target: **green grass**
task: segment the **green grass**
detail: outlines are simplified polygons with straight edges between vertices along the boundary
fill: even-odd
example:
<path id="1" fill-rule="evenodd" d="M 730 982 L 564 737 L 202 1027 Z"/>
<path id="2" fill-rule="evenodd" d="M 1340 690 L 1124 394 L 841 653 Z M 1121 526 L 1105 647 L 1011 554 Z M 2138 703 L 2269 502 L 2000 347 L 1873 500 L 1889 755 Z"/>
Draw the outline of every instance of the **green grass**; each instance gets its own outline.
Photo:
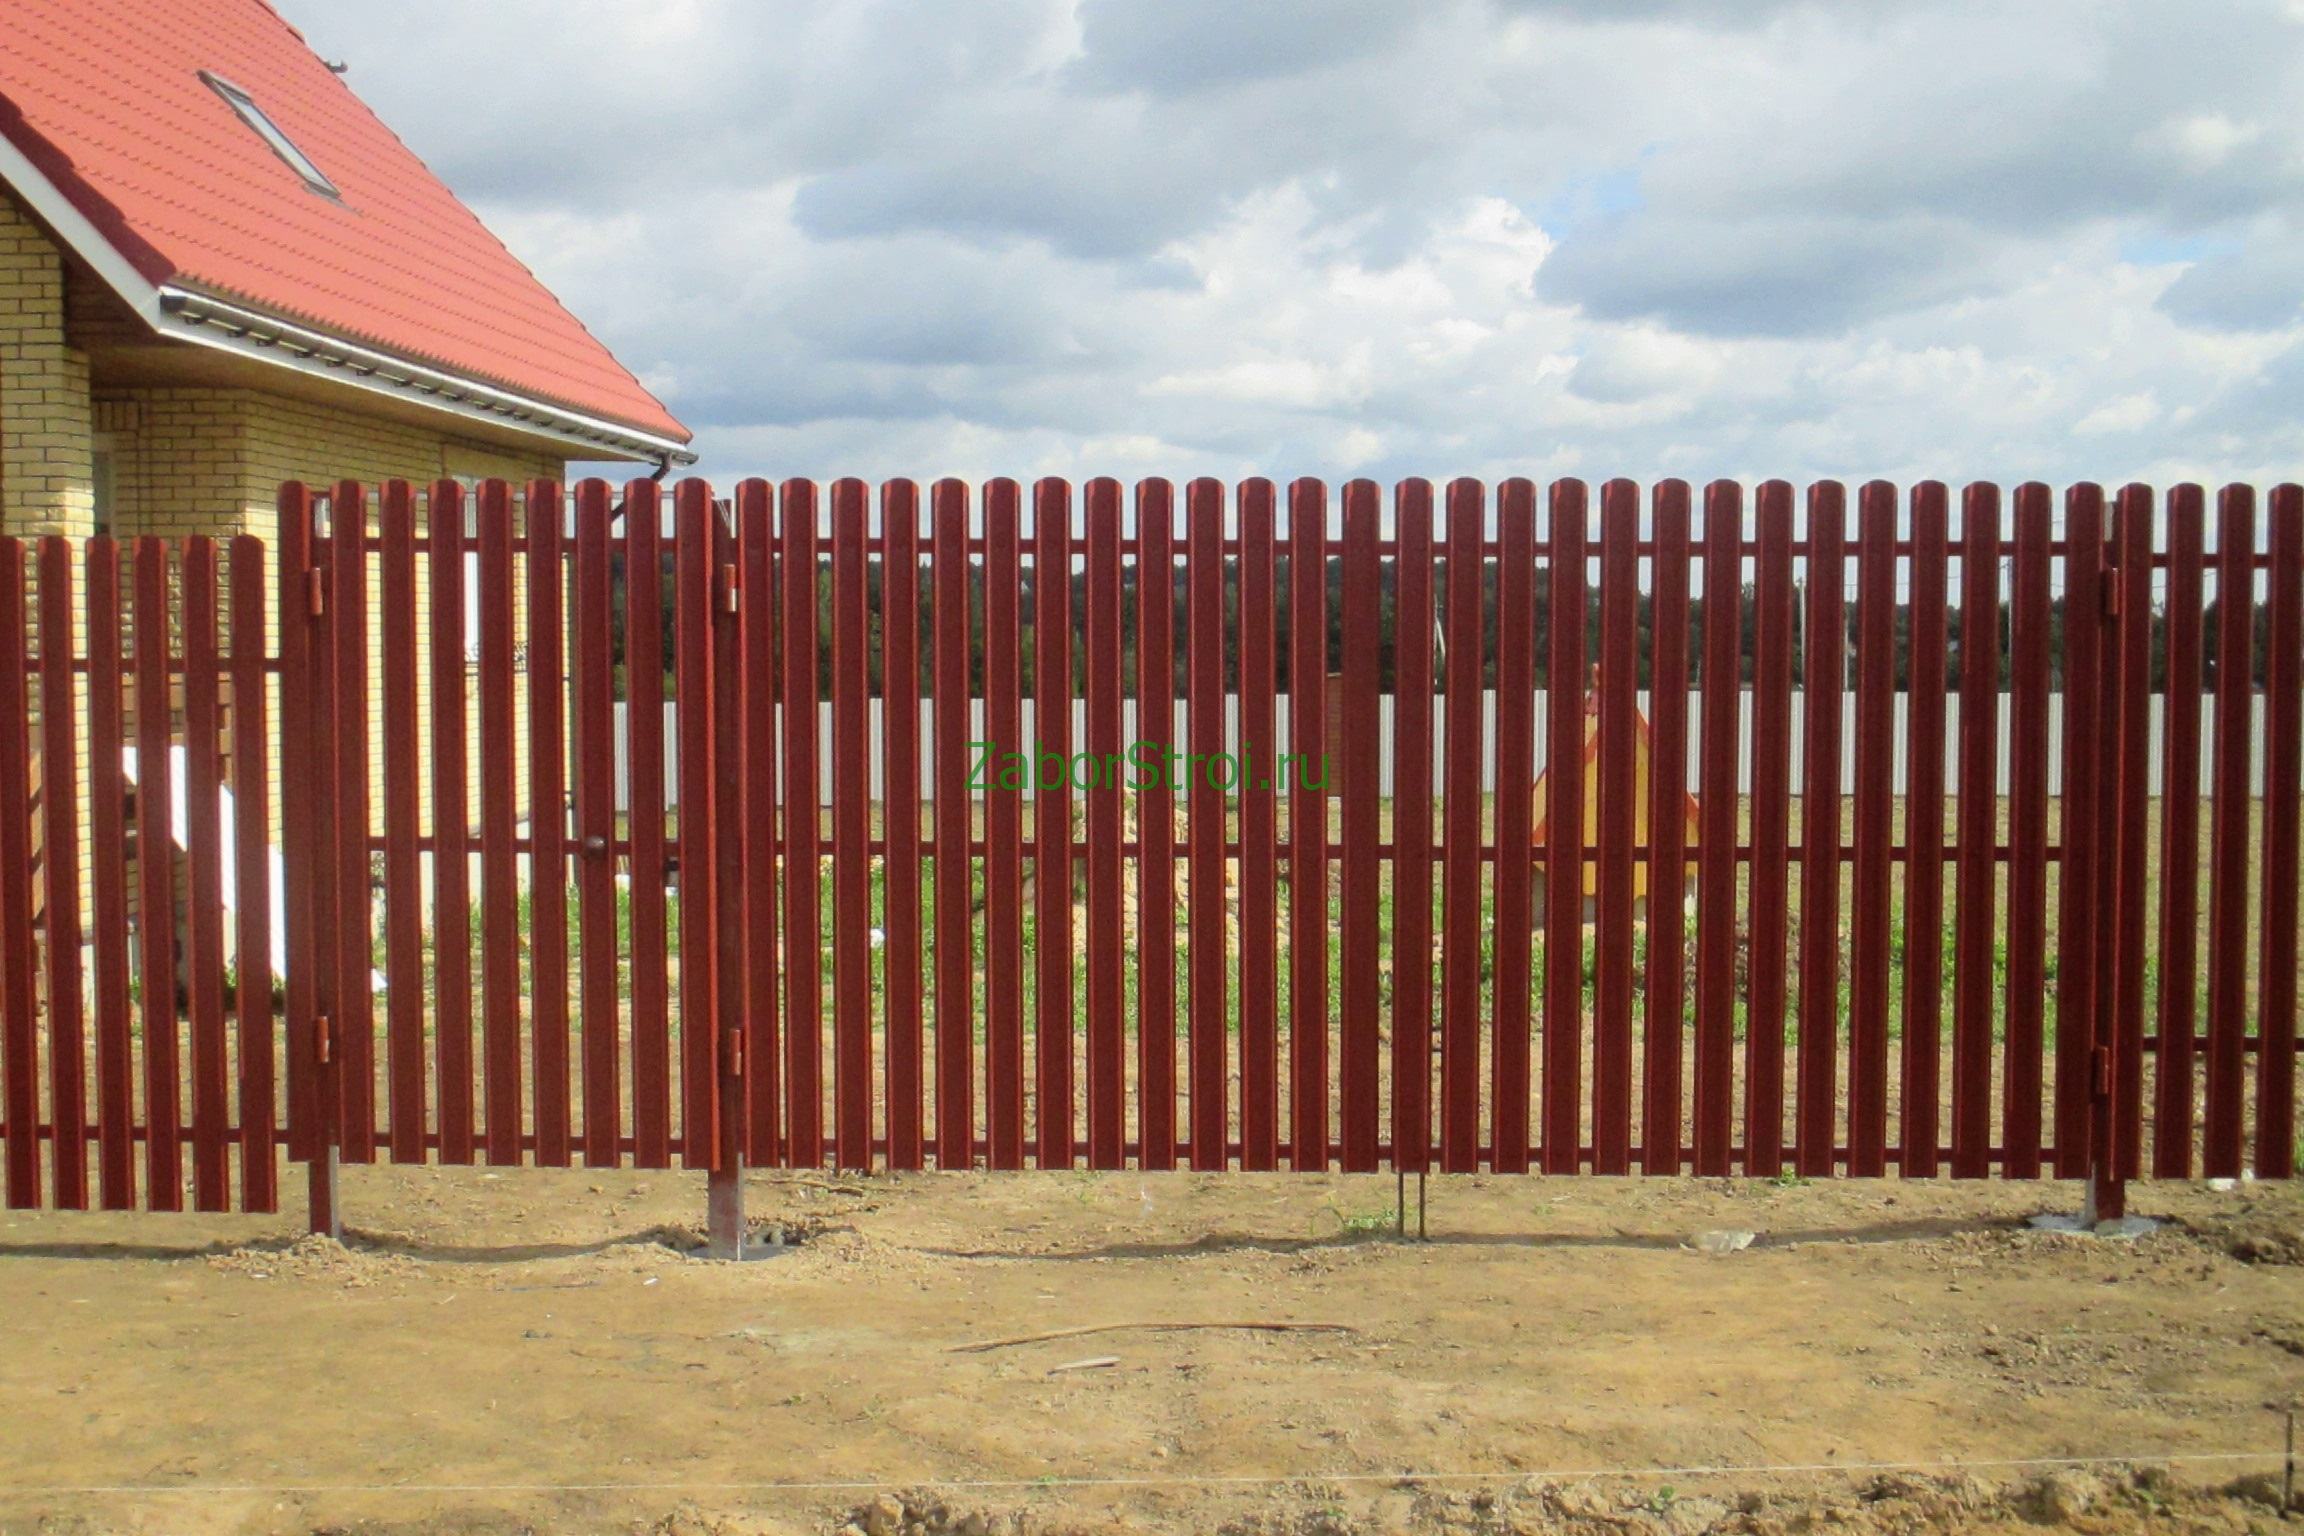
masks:
<path id="1" fill-rule="evenodd" d="M 985 1039 L 988 997 L 985 859 L 973 858 L 968 867 L 970 1013 L 974 1036 Z M 1378 1007 L 1389 1019 L 1405 958 L 1393 948 L 1403 893 L 1388 862 L 1381 866 L 1377 903 Z M 1293 1014 L 1295 895 L 1285 860 L 1275 860 L 1275 1016 L 1284 1023 Z M 1905 1026 L 1903 998 L 1914 938 L 1904 918 L 1903 869 L 1895 868 L 1887 942 L 1889 977 L 1888 1033 L 1899 1039 Z M 937 995 L 939 870 L 931 858 L 921 866 L 919 951 L 924 1027 L 933 1029 Z M 1017 961 L 1024 1018 L 1029 1026 L 1040 1014 L 1041 899 L 1035 889 L 1021 896 L 1021 944 Z M 835 860 L 827 837 L 818 883 L 817 976 L 828 1011 L 835 1003 Z M 1804 1007 L 1800 971 L 1801 871 L 1789 868 L 1784 1038 L 1796 1046 Z M 1074 1027 L 1086 1024 L 1086 857 L 1072 860 L 1071 919 L 1077 949 L 1066 969 Z M 1495 870 L 1483 868 L 1477 924 L 1478 981 L 1485 1015 L 1492 1012 L 1498 952 Z M 1329 1012 L 1333 1016 L 1343 988 L 1343 909 L 1339 864 L 1332 860 L 1322 901 Z M 1740 1040 L 1750 1031 L 1750 865 L 1740 867 L 1734 1033 Z M 1938 979 L 1948 1023 L 1958 978 L 1957 886 L 1946 869 L 1944 918 L 1937 937 Z M 1187 1035 L 1194 941 L 1186 902 L 1175 902 L 1174 998 L 1178 1036 Z M 1852 1011 L 1849 925 L 1853 909 L 1852 877 L 1843 869 L 1839 908 L 1837 991 L 1829 1013 L 1839 1029 Z M 2003 888 L 1990 952 L 1994 1039 L 2004 1039 L 2010 990 Z M 613 890 L 618 992 L 630 996 L 635 913 L 632 888 L 621 882 Z M 1123 1014 L 1139 1018 L 1141 914 L 1120 937 Z M 1637 1018 L 1647 1017 L 1649 947 L 1664 925 L 1640 924 L 1632 931 L 1632 1004 Z M 1692 911 L 1682 917 L 1682 1023 L 1694 1024 L 1698 919 Z M 2058 951 L 2052 878 L 2044 955 L 2044 1031 L 2053 1039 Z M 1540 920 L 1528 935 L 1531 1014 L 1541 1019 L 1550 955 Z M 1597 940 L 1586 925 L 1577 955 L 1579 1012 L 1588 1017 L 1596 1010 Z M 867 872 L 867 921 L 885 935 L 890 928 L 887 869 L 875 858 Z M 523 887 L 516 908 L 522 992 L 532 988 L 533 893 Z M 1238 946 L 1228 938 L 1224 969 L 1226 1028 L 1236 1035 L 1243 1019 Z M 570 986 L 575 988 L 583 942 L 581 894 L 572 884 L 565 894 Z M 870 998 L 875 1019 L 887 1019 L 889 943 L 869 951 Z M 475 990 L 481 985 L 484 919 L 478 879 L 466 935 Z M 667 953 L 676 965 L 681 945 L 681 902 L 676 889 L 665 893 L 663 923 Z M 2157 1013 L 2161 963 L 2156 952 L 2145 959 L 2146 1013 Z M 1434 934 L 1449 928 L 1437 860 L 1430 895 Z M 1440 1012 L 1442 943 L 1435 941 L 1430 963 L 1434 1015 Z M 435 929 L 424 935 L 426 999 L 433 984 Z M 374 934 L 377 967 L 387 964 L 383 923 Z M 2200 965 L 2196 1007 L 2206 1007 L 2206 965 Z M 1237 804 L 1227 808 L 1228 835 L 1238 837 Z M 1177 859 L 1176 884 L 1184 886 L 1188 861 Z M 1238 890 L 1227 891 L 1228 910 L 1237 918 Z M 778 927 L 786 922 L 780 870 Z M 1074 836 L 1084 838 L 1078 796 Z M 1483 819 L 1493 821 L 1493 798 L 1484 801 Z M 1383 835 L 1390 836 L 1390 805 L 1385 806 Z M 876 833 L 884 820 L 878 806 L 872 810 Z M 1035 870 L 1029 857 L 1021 862 L 1028 880 Z"/>

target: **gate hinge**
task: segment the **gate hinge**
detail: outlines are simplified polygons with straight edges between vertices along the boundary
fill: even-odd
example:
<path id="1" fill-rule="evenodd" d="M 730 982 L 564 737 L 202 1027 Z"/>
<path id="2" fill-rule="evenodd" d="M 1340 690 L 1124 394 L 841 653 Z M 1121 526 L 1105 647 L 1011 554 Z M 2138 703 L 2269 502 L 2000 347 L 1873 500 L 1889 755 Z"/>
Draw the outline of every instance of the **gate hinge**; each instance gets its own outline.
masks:
<path id="1" fill-rule="evenodd" d="M 332 1059 L 332 1019 L 326 1015 L 317 1015 L 313 1021 L 314 1035 L 315 1063 L 319 1065 L 328 1065 Z"/>
<path id="2" fill-rule="evenodd" d="M 735 1077 L 743 1076 L 745 1065 L 744 1036 L 741 1031 L 732 1030 L 728 1032 L 727 1039 L 728 1075 Z"/>
<path id="3" fill-rule="evenodd" d="M 2101 582 L 2103 616 L 2109 619 L 2120 617 L 2122 609 L 2122 590 L 2120 581 L 2107 579 Z"/>
<path id="4" fill-rule="evenodd" d="M 733 564 L 720 565 L 718 574 L 719 604 L 721 611 L 730 615 L 739 614 L 741 604 L 741 592 L 737 567 Z"/>
<path id="5" fill-rule="evenodd" d="M 2112 1059 L 2110 1047 L 2098 1046 L 2091 1049 L 2090 1060 L 2090 1082 L 2092 1095 L 2100 1099 L 2110 1094 Z"/>
<path id="6" fill-rule="evenodd" d="M 305 572 L 307 617 L 318 618 L 324 615 L 326 603 L 323 573 L 317 568 L 310 568 Z"/>

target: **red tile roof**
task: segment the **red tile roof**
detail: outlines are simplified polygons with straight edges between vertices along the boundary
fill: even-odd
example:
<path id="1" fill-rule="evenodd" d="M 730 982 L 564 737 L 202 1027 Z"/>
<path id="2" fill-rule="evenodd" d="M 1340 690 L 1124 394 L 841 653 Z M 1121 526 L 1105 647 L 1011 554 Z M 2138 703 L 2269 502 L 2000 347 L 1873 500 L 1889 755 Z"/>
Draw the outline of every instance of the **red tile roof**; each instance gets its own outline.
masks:
<path id="1" fill-rule="evenodd" d="M 264 0 L 0 0 L 0 129 L 148 281 L 207 293 L 384 352 L 683 442 L 690 435 L 350 90 Z M 342 192 L 341 203 L 311 190 L 200 76 L 206 69 L 241 87 Z"/>

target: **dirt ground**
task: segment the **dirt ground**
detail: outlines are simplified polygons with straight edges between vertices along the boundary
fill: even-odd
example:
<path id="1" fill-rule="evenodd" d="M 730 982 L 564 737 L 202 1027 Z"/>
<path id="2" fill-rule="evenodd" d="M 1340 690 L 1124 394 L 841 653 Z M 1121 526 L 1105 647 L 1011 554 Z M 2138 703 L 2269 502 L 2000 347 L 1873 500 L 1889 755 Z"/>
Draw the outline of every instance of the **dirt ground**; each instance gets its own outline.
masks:
<path id="1" fill-rule="evenodd" d="M 1390 1176 L 952 1175 L 750 1181 L 752 1214 L 800 1242 L 779 1256 L 738 1267 L 687 1254 L 703 1195 L 696 1175 L 348 1168 L 348 1245 L 297 1239 L 295 1218 L 10 1214 L 0 1221 L 0 1532 L 646 1532 L 677 1536 L 1108 1531 L 1745 1533 L 2014 1528 L 2268 1530 L 2279 1526 L 2281 1411 L 2304 1390 L 2304 1197 L 2284 1186 L 2137 1185 L 2132 1207 L 2170 1224 L 2130 1241 L 2030 1231 L 2024 1217 L 2073 1202 L 2071 1185 L 1457 1178 L 1432 1182 L 1429 1243 L 1392 1237 Z M 1114 1330 L 962 1353 L 955 1345 L 1108 1323 Z M 1145 1329 L 1173 1322 L 1330 1324 L 1325 1330 Z M 1743 1252 L 1706 1252 L 1705 1233 L 1757 1233 Z M 2100 1467 L 2021 1466 L 2029 1458 L 2110 1458 Z"/>

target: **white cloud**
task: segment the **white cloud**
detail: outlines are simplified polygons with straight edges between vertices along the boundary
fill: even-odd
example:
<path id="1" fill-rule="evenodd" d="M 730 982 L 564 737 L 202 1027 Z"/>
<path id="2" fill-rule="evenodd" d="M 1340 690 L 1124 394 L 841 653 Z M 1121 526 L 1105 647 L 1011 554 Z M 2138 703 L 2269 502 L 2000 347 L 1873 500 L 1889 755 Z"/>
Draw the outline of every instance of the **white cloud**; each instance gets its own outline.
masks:
<path id="1" fill-rule="evenodd" d="M 2138 0 L 2079 7 L 1664 0 L 1272 0 L 986 0 L 966 7 L 701 0 L 638 8 L 614 0 L 280 0 L 322 53 L 351 62 L 351 83 L 696 430 L 710 474 L 1501 474 L 2294 477 L 2303 466 L 2304 126 L 2304 33 L 2296 0 L 2201 8 Z"/>
<path id="2" fill-rule="evenodd" d="M 2151 392 L 2144 391 L 2109 401 L 2084 415 L 2073 427 L 2074 433 L 2082 436 L 2135 432 L 2147 427 L 2160 417 L 2160 407 Z"/>

